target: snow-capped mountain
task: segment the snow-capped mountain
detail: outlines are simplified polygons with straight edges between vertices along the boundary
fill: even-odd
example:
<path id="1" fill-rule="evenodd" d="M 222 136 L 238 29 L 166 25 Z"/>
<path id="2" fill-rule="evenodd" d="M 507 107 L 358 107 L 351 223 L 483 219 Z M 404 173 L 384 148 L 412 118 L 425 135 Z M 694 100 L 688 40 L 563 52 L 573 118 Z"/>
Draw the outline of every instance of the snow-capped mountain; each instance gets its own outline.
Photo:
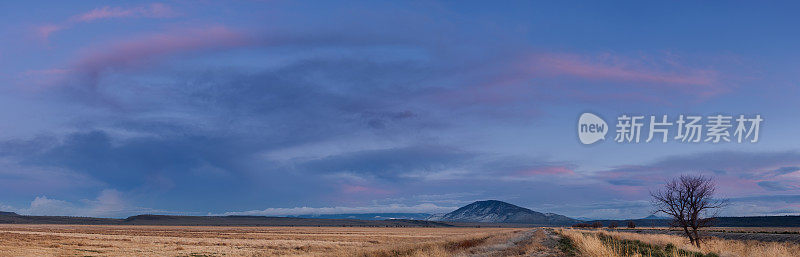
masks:
<path id="1" fill-rule="evenodd" d="M 545 214 L 504 202 L 495 200 L 488 200 L 486 201 L 478 201 L 460 208 L 452 212 L 442 215 L 434 215 L 428 218 L 428 220 L 435 221 L 466 222 L 514 223 L 519 223 L 549 225 L 563 225 L 577 222 L 578 221 L 562 215 L 551 213 Z"/>

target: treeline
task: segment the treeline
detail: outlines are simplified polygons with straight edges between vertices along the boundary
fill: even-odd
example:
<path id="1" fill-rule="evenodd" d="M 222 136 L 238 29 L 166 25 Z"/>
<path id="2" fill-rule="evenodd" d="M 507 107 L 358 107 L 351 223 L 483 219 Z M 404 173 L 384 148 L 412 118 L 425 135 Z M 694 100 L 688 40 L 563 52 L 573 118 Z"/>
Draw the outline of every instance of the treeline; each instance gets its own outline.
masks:
<path id="1" fill-rule="evenodd" d="M 752 216 L 750 217 L 719 217 L 715 218 L 712 225 L 718 227 L 800 227 L 800 216 Z M 636 219 L 634 220 L 600 220 L 588 222 L 590 225 L 596 222 L 600 222 L 602 227 L 606 227 L 615 222 L 619 224 L 625 224 L 630 221 L 635 222 L 636 226 L 647 227 L 666 227 L 670 225 L 671 220 L 667 219 Z"/>
<path id="2" fill-rule="evenodd" d="M 596 221 L 592 223 L 579 223 L 572 225 L 572 227 L 577 228 L 600 228 L 604 226 L 602 222 L 598 221 Z M 608 223 L 608 228 L 612 229 L 617 228 L 619 227 L 619 223 L 615 221 L 613 221 Z M 627 221 L 625 225 L 629 228 L 634 228 L 636 227 L 636 223 L 632 221 Z"/>

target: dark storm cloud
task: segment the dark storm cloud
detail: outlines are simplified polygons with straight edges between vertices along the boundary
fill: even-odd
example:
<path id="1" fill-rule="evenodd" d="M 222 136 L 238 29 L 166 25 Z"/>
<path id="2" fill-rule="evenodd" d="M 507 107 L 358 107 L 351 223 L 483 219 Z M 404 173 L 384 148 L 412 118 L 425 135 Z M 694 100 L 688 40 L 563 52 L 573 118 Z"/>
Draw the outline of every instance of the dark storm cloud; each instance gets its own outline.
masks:
<path id="1" fill-rule="evenodd" d="M 244 144 L 237 144 L 229 140 L 199 136 L 186 136 L 167 139 L 151 138 L 139 138 L 129 139 L 122 142 L 114 142 L 108 134 L 101 131 L 72 134 L 44 153 L 29 155 L 20 163 L 31 165 L 59 167 L 82 172 L 122 190 L 129 190 L 150 183 L 156 183 L 152 186 L 172 186 L 176 183 L 185 183 L 189 181 L 204 181 L 204 184 L 211 184 L 223 177 L 240 175 L 243 152 L 253 151 Z M 196 176 L 199 168 L 212 167 L 219 169 L 218 177 L 205 173 L 210 177 Z"/>

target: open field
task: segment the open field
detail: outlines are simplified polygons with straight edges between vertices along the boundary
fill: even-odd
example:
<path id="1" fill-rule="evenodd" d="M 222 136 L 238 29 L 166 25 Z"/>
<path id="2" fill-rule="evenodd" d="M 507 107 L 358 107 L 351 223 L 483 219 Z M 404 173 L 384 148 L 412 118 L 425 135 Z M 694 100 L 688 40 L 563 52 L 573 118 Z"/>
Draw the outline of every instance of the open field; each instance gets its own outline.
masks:
<path id="1" fill-rule="evenodd" d="M 800 234 L 800 227 L 707 227 L 705 228 L 701 228 L 702 231 L 717 232 L 742 233 L 762 233 L 785 234 Z M 639 227 L 631 229 L 629 228 L 620 227 L 615 229 L 622 230 L 667 230 L 676 231 L 680 230 L 679 228 L 661 227 Z"/>
<path id="2" fill-rule="evenodd" d="M 677 235 L 658 233 L 636 233 L 635 231 L 625 232 L 621 230 L 612 231 L 604 230 L 576 229 L 557 229 L 558 233 L 570 239 L 571 243 L 570 248 L 577 254 L 584 256 L 600 257 L 637 256 L 704 256 L 708 257 L 727 256 L 800 256 L 800 244 L 789 242 L 767 242 L 756 240 L 731 240 L 713 237 L 705 238 L 700 248 L 691 245 L 686 238 Z M 649 231 L 660 231 L 655 228 Z"/>
<path id="3" fill-rule="evenodd" d="M 663 233 L 669 230 L 654 228 L 643 228 L 635 230 L 608 230 L 544 228 L 450 227 L 427 228 L 419 227 L 309 227 L 159 226 L 96 225 L 60 225 L 0 224 L 0 256 L 277 256 L 363 256 L 367 257 L 398 256 L 571 256 L 608 256 L 800 256 L 800 244 L 789 242 L 770 242 L 751 240 L 732 240 L 710 237 L 701 248 L 693 247 L 684 237 Z M 790 233 L 796 228 L 742 228 L 750 233 L 726 233 L 730 234 L 783 235 L 796 236 L 796 234 L 779 234 L 753 233 L 769 231 L 780 233 Z M 714 228 L 733 230 L 740 228 Z M 569 239 L 566 244 L 562 236 Z"/>
<path id="4" fill-rule="evenodd" d="M 0 229 L 0 256 L 265 256 L 284 255 L 307 256 L 395 256 L 399 254 L 413 256 L 443 256 L 497 252 L 489 255 L 516 255 L 534 251 L 547 251 L 552 248 L 538 244 L 545 236 L 541 230 L 514 228 L 382 228 L 348 227 L 211 227 L 189 226 L 129 226 L 107 225 L 33 225 L 1 224 Z"/>
<path id="5" fill-rule="evenodd" d="M 701 229 L 703 235 L 722 239 L 743 240 L 754 240 L 768 242 L 790 242 L 800 244 L 800 228 L 796 227 L 710 227 Z M 634 228 L 636 229 L 621 228 L 615 229 L 621 231 L 648 234 L 661 234 L 676 235 L 680 236 L 684 233 L 677 228 L 655 227 L 657 228 Z"/>

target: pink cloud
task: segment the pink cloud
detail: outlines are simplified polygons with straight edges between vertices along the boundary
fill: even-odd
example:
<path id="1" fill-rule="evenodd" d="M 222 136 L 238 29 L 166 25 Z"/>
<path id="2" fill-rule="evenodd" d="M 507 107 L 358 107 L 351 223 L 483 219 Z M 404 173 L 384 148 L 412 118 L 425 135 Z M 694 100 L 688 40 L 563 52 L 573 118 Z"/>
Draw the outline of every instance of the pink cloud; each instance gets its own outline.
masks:
<path id="1" fill-rule="evenodd" d="M 567 54 L 547 54 L 536 58 L 534 68 L 549 75 L 563 75 L 592 79 L 668 84 L 711 86 L 716 83 L 716 72 L 710 70 L 696 69 L 690 69 L 679 66 L 673 61 L 666 62 L 662 65 L 649 64 L 639 60 L 635 60 L 618 57 L 605 57 L 593 59 Z"/>
<path id="2" fill-rule="evenodd" d="M 74 16 L 68 20 L 59 24 L 52 24 L 42 25 L 34 28 L 34 32 L 39 39 L 47 40 L 53 33 L 67 29 L 72 27 L 79 23 L 89 23 L 99 20 L 117 18 L 168 18 L 180 15 L 168 5 L 160 3 L 154 3 L 149 5 L 130 8 L 114 7 L 107 6 L 99 8 L 80 14 Z"/>
<path id="3" fill-rule="evenodd" d="M 46 24 L 48 25 L 43 25 L 39 26 L 34 29 L 35 31 L 36 36 L 42 39 L 47 39 L 53 33 L 64 29 L 64 27 L 60 25 Z"/>
<path id="4" fill-rule="evenodd" d="M 101 19 L 120 18 L 145 17 L 154 18 L 164 18 L 173 17 L 178 14 L 172 10 L 170 6 L 159 3 L 154 3 L 146 6 L 131 8 L 114 7 L 106 6 L 101 8 L 97 8 L 85 13 L 74 16 L 71 20 L 77 22 L 90 22 Z"/>
<path id="5" fill-rule="evenodd" d="M 623 102 L 645 102 L 666 105 L 674 105 L 677 98 L 680 103 L 687 101 L 700 101 L 731 91 L 728 86 L 720 81 L 719 71 L 710 69 L 696 68 L 697 64 L 687 64 L 673 55 L 661 56 L 628 56 L 605 54 L 591 56 L 569 53 L 532 52 L 505 58 L 498 62 L 488 63 L 479 69 L 473 68 L 468 72 L 462 72 L 457 75 L 468 77 L 457 90 L 441 91 L 431 96 L 434 100 L 445 104 L 492 107 L 503 106 L 529 106 L 536 102 L 547 101 L 561 101 L 565 99 L 575 99 L 590 102 L 616 100 Z"/>
<path id="6" fill-rule="evenodd" d="M 165 33 L 147 35 L 113 43 L 105 47 L 93 48 L 87 52 L 72 65 L 76 71 L 93 76 L 106 69 L 114 69 L 135 67 L 151 60 L 159 59 L 177 54 L 181 54 L 202 51 L 223 49 L 247 45 L 253 41 L 243 33 L 219 26 L 212 27 L 175 30 Z"/>

